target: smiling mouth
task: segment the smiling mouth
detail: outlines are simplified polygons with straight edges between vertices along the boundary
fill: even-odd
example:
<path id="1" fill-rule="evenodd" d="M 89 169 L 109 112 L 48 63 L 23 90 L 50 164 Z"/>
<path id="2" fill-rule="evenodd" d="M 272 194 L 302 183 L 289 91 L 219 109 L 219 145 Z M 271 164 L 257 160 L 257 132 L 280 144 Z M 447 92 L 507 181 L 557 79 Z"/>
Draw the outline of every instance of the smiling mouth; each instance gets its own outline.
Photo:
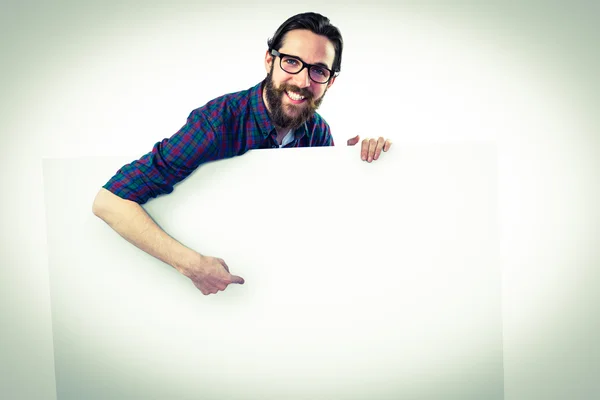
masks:
<path id="1" fill-rule="evenodd" d="M 290 99 L 295 103 L 300 103 L 304 101 L 305 99 L 305 97 L 297 93 L 290 91 L 286 90 L 285 92 L 289 99 Z"/>

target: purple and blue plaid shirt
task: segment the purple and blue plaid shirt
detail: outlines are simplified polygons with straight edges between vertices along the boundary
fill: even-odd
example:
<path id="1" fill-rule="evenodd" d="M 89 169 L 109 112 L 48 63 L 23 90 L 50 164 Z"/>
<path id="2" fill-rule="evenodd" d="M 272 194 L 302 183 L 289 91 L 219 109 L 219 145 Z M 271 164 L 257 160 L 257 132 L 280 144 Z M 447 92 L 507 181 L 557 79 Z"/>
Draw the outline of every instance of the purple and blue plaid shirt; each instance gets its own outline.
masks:
<path id="1" fill-rule="evenodd" d="M 171 137 L 156 143 L 151 151 L 137 160 L 122 167 L 103 187 L 122 198 L 143 204 L 150 199 L 173 191 L 174 185 L 186 178 L 200 165 L 207 162 L 239 156 L 252 149 L 279 147 L 276 138 L 276 130 L 268 115 L 262 96 L 264 81 L 247 90 L 222 96 L 191 112 L 185 125 Z M 334 145 L 329 126 L 321 116 L 315 113 L 312 118 L 295 131 L 295 139 L 284 147 L 301 147 L 330 146 Z"/>

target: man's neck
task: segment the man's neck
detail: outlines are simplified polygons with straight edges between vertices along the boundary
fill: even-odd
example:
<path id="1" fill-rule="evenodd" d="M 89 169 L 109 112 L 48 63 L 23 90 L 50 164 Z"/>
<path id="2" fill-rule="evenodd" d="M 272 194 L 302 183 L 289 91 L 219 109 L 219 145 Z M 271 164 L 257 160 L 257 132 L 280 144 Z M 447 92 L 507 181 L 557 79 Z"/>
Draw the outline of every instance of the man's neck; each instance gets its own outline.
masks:
<path id="1" fill-rule="evenodd" d="M 277 136 L 276 137 L 277 142 L 280 146 L 282 143 L 284 138 L 290 130 L 289 128 L 285 129 L 276 127 Z"/>

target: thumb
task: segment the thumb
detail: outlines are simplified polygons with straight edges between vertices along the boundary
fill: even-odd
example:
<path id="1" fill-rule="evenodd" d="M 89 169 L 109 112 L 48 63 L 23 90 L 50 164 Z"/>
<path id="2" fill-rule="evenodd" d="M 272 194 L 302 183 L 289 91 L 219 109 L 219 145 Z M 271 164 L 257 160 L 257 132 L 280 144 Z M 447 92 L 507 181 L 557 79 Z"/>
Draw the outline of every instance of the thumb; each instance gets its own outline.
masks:
<path id="1" fill-rule="evenodd" d="M 347 140 L 347 144 L 348 146 L 352 146 L 356 145 L 359 141 L 361 136 L 357 135 L 356 136 Z"/>
<path id="2" fill-rule="evenodd" d="M 217 259 L 229 274 L 229 271 L 230 273 L 228 265 L 225 262 L 222 258 L 217 258 Z"/>
<path id="3" fill-rule="evenodd" d="M 244 280 L 242 277 L 234 275 L 231 275 L 230 277 L 231 283 L 240 284 L 244 284 L 245 281 Z"/>

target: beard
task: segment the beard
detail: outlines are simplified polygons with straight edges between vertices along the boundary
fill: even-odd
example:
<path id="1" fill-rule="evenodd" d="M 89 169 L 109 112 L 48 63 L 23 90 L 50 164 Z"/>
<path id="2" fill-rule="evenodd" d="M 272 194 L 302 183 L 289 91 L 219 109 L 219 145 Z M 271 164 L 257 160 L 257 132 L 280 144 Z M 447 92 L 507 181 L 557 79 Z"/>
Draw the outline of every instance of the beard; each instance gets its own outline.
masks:
<path id="1" fill-rule="evenodd" d="M 315 100 L 312 93 L 307 89 L 302 89 L 294 85 L 283 83 L 279 87 L 275 87 L 272 74 L 273 67 L 267 76 L 264 88 L 266 99 L 270 109 L 269 114 L 274 125 L 278 128 L 283 130 L 296 129 L 298 128 L 313 116 L 323 100 L 325 93 L 319 98 Z M 291 91 L 299 94 L 304 97 L 305 101 L 301 104 L 283 104 L 283 96 L 286 96 L 285 91 Z"/>

